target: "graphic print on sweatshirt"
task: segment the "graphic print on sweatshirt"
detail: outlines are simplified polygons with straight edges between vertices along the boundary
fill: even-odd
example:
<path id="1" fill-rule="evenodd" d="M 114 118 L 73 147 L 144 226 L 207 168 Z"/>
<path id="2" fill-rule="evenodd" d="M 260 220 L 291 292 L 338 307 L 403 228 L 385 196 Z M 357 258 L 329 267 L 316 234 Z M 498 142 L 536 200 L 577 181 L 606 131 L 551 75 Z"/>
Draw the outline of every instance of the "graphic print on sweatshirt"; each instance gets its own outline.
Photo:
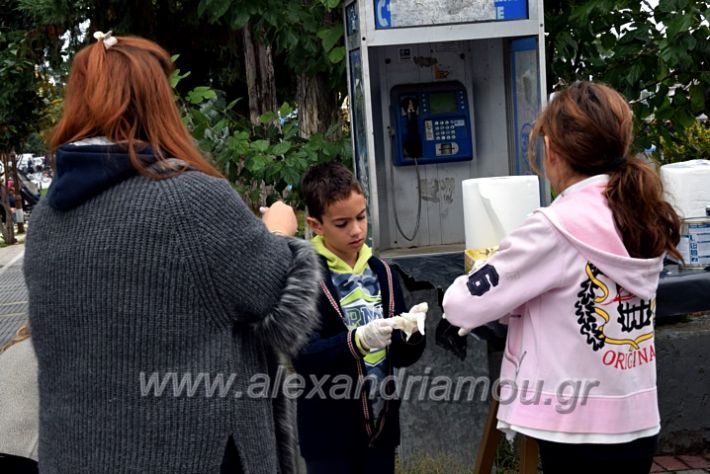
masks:
<path id="1" fill-rule="evenodd" d="M 575 305 L 575 313 L 580 329 L 580 333 L 595 352 L 605 349 L 602 358 L 603 365 L 622 370 L 630 369 L 655 360 L 655 350 L 653 342 L 654 332 L 655 298 L 649 301 L 639 298 L 612 281 L 589 261 L 585 268 L 587 279 L 580 284 L 582 289 L 577 295 L 578 299 Z M 611 288 L 615 289 L 612 295 Z"/>
<path id="2" fill-rule="evenodd" d="M 337 273 L 331 269 L 332 276 L 331 280 L 337 291 L 341 308 L 343 309 L 346 326 L 351 330 L 383 317 L 382 298 L 377 276 L 369 266 L 364 269 L 363 274 L 347 273 Z M 378 380 L 383 380 L 386 375 L 385 368 L 386 349 L 380 349 L 369 353 L 364 358 L 368 376 L 374 376 Z M 377 417 L 382 407 L 384 401 L 378 396 L 373 401 L 373 408 Z"/>

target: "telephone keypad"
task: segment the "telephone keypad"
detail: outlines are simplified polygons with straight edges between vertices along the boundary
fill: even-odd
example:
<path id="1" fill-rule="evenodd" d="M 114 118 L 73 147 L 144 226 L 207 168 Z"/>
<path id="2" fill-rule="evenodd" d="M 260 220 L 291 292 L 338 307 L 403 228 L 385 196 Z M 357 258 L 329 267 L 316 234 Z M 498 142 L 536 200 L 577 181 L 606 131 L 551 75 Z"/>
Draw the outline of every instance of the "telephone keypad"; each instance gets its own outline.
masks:
<path id="1" fill-rule="evenodd" d="M 469 103 L 463 86 L 454 82 L 450 83 L 400 85 L 392 89 L 390 94 L 393 114 L 396 121 L 396 143 L 399 148 L 394 157 L 395 165 L 400 166 L 413 164 L 409 157 L 405 144 L 412 141 L 412 134 L 416 128 L 416 137 L 421 145 L 421 157 L 417 164 L 441 163 L 453 161 L 470 160 L 473 154 L 469 116 Z M 407 107 L 412 100 L 415 105 L 415 116 L 407 112 Z"/>
<path id="2" fill-rule="evenodd" d="M 433 137 L 429 139 L 429 133 L 427 133 L 427 139 L 439 141 L 444 140 L 451 140 L 456 139 L 456 127 L 462 126 L 464 125 L 463 120 L 433 120 Z M 427 123 L 432 123 L 428 120 Z"/>

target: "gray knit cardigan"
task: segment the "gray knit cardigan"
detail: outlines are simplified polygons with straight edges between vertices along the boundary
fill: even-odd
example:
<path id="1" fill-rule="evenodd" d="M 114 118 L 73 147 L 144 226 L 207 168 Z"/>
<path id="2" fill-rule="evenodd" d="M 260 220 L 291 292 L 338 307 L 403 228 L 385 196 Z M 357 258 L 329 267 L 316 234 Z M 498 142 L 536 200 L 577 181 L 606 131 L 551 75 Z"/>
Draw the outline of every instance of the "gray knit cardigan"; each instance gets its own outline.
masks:
<path id="1" fill-rule="evenodd" d="M 305 342 L 316 324 L 315 301 L 320 274 L 309 242 L 271 235 L 225 181 L 197 172 L 187 172 L 177 177 L 155 182 L 139 175 L 116 185 L 67 212 L 58 211 L 41 202 L 33 212 L 27 238 L 24 270 L 29 293 L 30 327 L 39 365 L 40 413 L 39 463 L 42 474 L 117 473 L 218 473 L 228 437 L 233 435 L 244 471 L 249 474 L 287 472 L 292 468 L 284 447 L 289 446 L 288 406 L 249 385 L 250 378 L 263 384 L 265 373 L 275 373 L 279 355 L 293 355 Z M 214 385 L 220 376 L 229 389 L 220 395 Z"/>

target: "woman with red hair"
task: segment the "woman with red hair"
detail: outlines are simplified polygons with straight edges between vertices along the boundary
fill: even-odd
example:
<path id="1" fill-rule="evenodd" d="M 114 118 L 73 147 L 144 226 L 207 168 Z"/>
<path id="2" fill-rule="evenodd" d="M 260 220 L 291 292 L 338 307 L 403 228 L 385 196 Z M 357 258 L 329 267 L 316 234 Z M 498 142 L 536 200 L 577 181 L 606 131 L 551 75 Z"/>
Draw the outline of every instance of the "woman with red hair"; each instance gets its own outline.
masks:
<path id="1" fill-rule="evenodd" d="M 294 354 L 305 343 L 314 324 L 318 270 L 310 244 L 293 238 L 297 223 L 291 207 L 277 202 L 257 220 L 224 178 L 201 155 L 180 117 L 168 79 L 174 67 L 168 53 L 150 40 L 96 33 L 97 42 L 81 50 L 74 60 L 66 90 L 63 116 L 49 142 L 56 157 L 56 176 L 46 198 L 35 209 L 28 234 L 24 270 L 29 293 L 30 322 L 39 366 L 40 412 L 39 466 L 42 473 L 104 473 L 125 472 L 206 473 L 229 472 L 271 473 L 291 471 L 287 401 L 246 390 L 255 376 L 275 374 L 280 356 Z"/>

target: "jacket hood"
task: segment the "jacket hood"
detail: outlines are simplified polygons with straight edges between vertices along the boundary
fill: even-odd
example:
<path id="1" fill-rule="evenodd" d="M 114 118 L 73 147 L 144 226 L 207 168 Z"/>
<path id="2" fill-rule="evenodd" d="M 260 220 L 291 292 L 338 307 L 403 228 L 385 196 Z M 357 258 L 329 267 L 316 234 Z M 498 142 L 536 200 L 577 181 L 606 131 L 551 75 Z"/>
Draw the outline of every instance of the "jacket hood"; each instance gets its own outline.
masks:
<path id="1" fill-rule="evenodd" d="M 50 207 L 60 211 L 68 211 L 80 205 L 115 185 L 138 174 L 131 162 L 125 146 L 107 143 L 101 144 L 78 144 L 69 144 L 60 146 L 57 150 L 55 156 L 56 173 L 48 192 L 46 198 Z M 156 161 L 152 149 L 148 146 L 135 149 L 139 159 L 148 165 Z"/>
<path id="2" fill-rule="evenodd" d="M 585 258 L 611 279 L 633 294 L 644 299 L 651 299 L 655 294 L 663 264 L 663 255 L 647 259 L 630 257 L 625 247 L 604 194 L 608 180 L 608 175 L 598 175 L 580 182 L 565 190 L 549 207 L 540 209 L 535 212 L 541 212 L 572 246 Z"/>
<path id="3" fill-rule="evenodd" d="M 368 261 L 373 254 L 371 249 L 367 244 L 363 244 L 358 253 L 358 257 L 354 267 L 350 267 L 350 265 L 345 262 L 326 247 L 324 239 L 322 235 L 316 235 L 311 240 L 316 253 L 320 255 L 326 259 L 329 268 L 338 273 L 348 274 L 351 273 L 361 275 L 368 266 Z"/>

